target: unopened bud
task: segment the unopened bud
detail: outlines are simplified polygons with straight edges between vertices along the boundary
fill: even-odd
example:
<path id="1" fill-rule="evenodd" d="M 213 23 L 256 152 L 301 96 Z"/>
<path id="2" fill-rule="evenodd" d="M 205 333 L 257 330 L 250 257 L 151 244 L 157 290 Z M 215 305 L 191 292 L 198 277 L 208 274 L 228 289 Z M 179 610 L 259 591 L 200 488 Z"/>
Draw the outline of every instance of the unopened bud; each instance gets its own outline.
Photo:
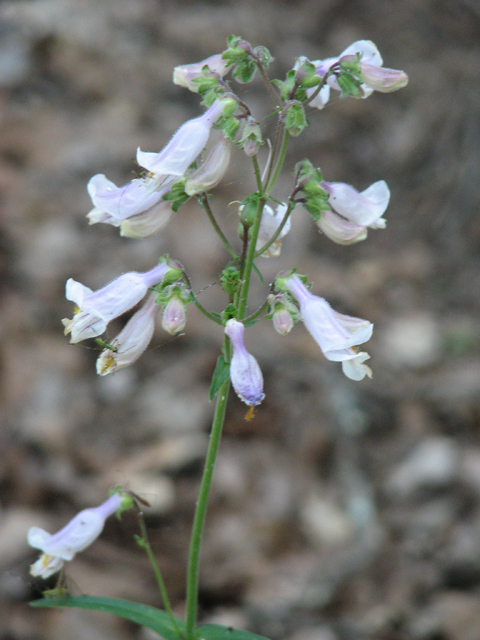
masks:
<path id="1" fill-rule="evenodd" d="M 175 335 L 184 329 L 186 322 L 185 304 L 178 295 L 174 294 L 168 302 L 163 312 L 162 325 L 163 329 L 172 335 Z"/>

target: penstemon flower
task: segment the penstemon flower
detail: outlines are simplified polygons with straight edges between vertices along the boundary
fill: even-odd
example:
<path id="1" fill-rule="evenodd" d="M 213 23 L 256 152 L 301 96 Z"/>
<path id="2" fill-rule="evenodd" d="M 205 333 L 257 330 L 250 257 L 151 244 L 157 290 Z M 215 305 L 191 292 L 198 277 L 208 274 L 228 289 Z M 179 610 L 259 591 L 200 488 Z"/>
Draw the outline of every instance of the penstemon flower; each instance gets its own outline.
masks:
<path id="1" fill-rule="evenodd" d="M 371 377 L 372 373 L 369 367 L 363 363 L 370 357 L 366 352 L 357 352 L 356 347 L 370 339 L 373 329 L 373 324 L 368 321 L 340 314 L 334 311 L 325 299 L 312 295 L 298 276 L 294 274 L 284 280 L 284 287 L 293 295 L 300 307 L 301 318 L 307 329 L 319 346 L 327 359 L 342 362 L 342 369 L 346 376 L 353 380 L 361 380 L 366 376 Z"/>
<path id="2" fill-rule="evenodd" d="M 404 87 L 408 82 L 408 77 L 403 71 L 383 68 L 383 59 L 375 44 L 370 41 L 363 40 L 355 42 L 348 47 L 337 57 L 314 61 L 317 75 L 323 78 L 331 68 L 340 63 L 345 63 L 356 59 L 358 53 L 360 57 L 359 66 L 362 83 L 360 87 L 362 99 L 368 97 L 374 90 L 385 93 L 395 91 Z M 329 100 L 330 94 L 324 86 L 319 94 L 310 104 L 321 110 Z M 341 88 L 334 73 L 327 78 L 327 86 L 339 91 Z M 307 94 L 312 95 L 315 89 L 310 89 Z"/>
<path id="3" fill-rule="evenodd" d="M 187 88 L 191 91 L 197 93 L 200 85 L 192 80 L 198 78 L 202 75 L 202 71 L 206 66 L 211 71 L 223 78 L 228 72 L 227 65 L 227 61 L 223 59 L 221 54 L 216 54 L 205 59 L 205 60 L 195 63 L 185 65 L 181 65 L 174 68 L 173 77 L 174 84 Z"/>
<path id="4" fill-rule="evenodd" d="M 172 202 L 168 201 L 160 201 L 160 202 L 144 212 L 122 221 L 120 225 L 120 234 L 122 237 L 137 238 L 143 238 L 150 237 L 159 233 L 168 223 L 173 215 Z"/>
<path id="5" fill-rule="evenodd" d="M 148 298 L 146 303 L 132 316 L 123 329 L 112 342 L 109 348 L 104 349 L 97 360 L 96 367 L 98 375 L 105 376 L 129 365 L 136 361 L 144 352 L 148 346 L 152 338 L 155 326 L 155 318 L 158 308 L 155 302 L 157 294 L 153 292 Z"/>
<path id="6" fill-rule="evenodd" d="M 348 184 L 338 183 L 321 182 L 321 186 L 329 195 L 328 203 L 334 211 L 323 210 L 317 225 L 330 239 L 339 244 L 351 244 L 367 238 L 367 227 L 376 229 L 385 228 L 386 224 L 385 219 L 381 217 L 389 204 L 390 192 L 386 182 L 382 180 L 375 183 L 362 192 L 358 192 Z"/>
<path id="7" fill-rule="evenodd" d="M 122 511 L 129 508 L 133 502 L 131 498 L 114 493 L 110 498 L 98 507 L 83 510 L 79 513 L 62 529 L 55 534 L 51 534 L 36 526 L 30 528 L 27 538 L 30 546 L 43 552 L 39 559 L 31 566 L 30 571 L 31 575 L 45 579 L 62 569 L 64 562 L 73 560 L 76 554 L 82 551 L 93 543 L 102 532 L 106 519 L 117 511 Z"/>
<path id="8" fill-rule="evenodd" d="M 190 196 L 207 191 L 217 185 L 224 176 L 230 162 L 231 148 L 231 143 L 227 141 L 223 135 L 221 139 L 217 142 L 210 152 L 205 161 L 198 169 L 188 176 L 185 185 L 185 192 Z"/>
<path id="9" fill-rule="evenodd" d="M 90 224 L 101 222 L 113 225 L 118 227 L 126 219 L 149 210 L 161 200 L 163 195 L 169 191 L 171 184 L 176 181 L 175 177 L 164 180 L 161 190 L 156 190 L 158 181 L 155 177 L 139 178 L 122 187 L 118 187 L 102 174 L 97 174 L 90 179 L 87 189 L 95 207 L 87 215 Z"/>
<path id="10" fill-rule="evenodd" d="M 277 230 L 287 210 L 287 204 L 278 204 L 275 213 L 269 205 L 264 205 L 256 247 L 257 251 L 261 249 L 265 244 L 269 242 L 272 237 Z M 272 244 L 261 256 L 265 258 L 280 256 L 282 244 L 281 239 L 288 234 L 291 228 L 291 221 L 289 217 L 277 239 Z"/>
<path id="11" fill-rule="evenodd" d="M 122 275 L 101 289 L 95 292 L 73 279 L 68 280 L 66 286 L 66 298 L 74 302 L 78 308 L 74 315 L 73 319 L 62 319 L 66 335 L 71 333 L 71 344 L 102 334 L 111 320 L 121 315 L 137 304 L 145 295 L 149 287 L 161 282 L 163 278 L 170 268 L 166 262 L 163 262 L 146 273 L 133 272 Z"/>
<path id="12" fill-rule="evenodd" d="M 212 127 L 222 114 L 224 109 L 224 103 L 217 99 L 204 114 L 183 124 L 160 153 L 142 152 L 139 147 L 137 151 L 137 160 L 138 164 L 157 176 L 175 176 L 180 177 L 184 175 L 187 169 L 205 147 Z"/>
<path id="13" fill-rule="evenodd" d="M 260 404 L 264 397 L 263 388 L 263 377 L 259 366 L 255 358 L 247 351 L 244 340 L 244 325 L 240 322 L 234 319 L 227 320 L 225 328 L 225 334 L 230 338 L 233 348 L 233 354 L 230 366 L 230 375 L 232 384 L 237 394 L 243 402 L 249 405 L 256 405 Z"/>

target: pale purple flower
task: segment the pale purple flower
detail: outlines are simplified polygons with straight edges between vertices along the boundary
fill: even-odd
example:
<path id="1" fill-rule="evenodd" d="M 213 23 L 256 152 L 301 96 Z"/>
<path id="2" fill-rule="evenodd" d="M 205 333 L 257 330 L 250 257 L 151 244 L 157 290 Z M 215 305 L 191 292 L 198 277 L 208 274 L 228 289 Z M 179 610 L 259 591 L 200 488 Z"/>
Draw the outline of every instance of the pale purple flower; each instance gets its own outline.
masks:
<path id="1" fill-rule="evenodd" d="M 90 179 L 87 189 L 95 207 L 87 215 L 90 225 L 100 222 L 119 227 L 124 220 L 148 210 L 159 203 L 165 193 L 167 193 L 176 178 L 164 179 L 160 189 L 157 176 L 151 176 L 144 178 L 138 178 L 119 188 L 102 174 L 97 174 Z"/>
<path id="2" fill-rule="evenodd" d="M 226 60 L 222 59 L 222 54 L 217 54 L 211 56 L 206 59 L 199 62 L 175 67 L 173 74 L 173 82 L 177 85 L 187 88 L 191 91 L 198 93 L 199 84 L 192 81 L 202 75 L 202 69 L 206 66 L 208 66 L 209 70 L 217 74 L 223 78 L 228 72 Z"/>
<path id="3" fill-rule="evenodd" d="M 188 176 L 185 185 L 185 192 L 190 196 L 207 191 L 216 186 L 224 176 L 230 162 L 231 148 L 231 143 L 222 136 L 218 142 L 214 145 L 204 162 L 198 169 Z"/>
<path id="4" fill-rule="evenodd" d="M 343 315 L 334 311 L 325 299 L 312 294 L 297 275 L 294 274 L 285 279 L 285 287 L 293 295 L 300 307 L 301 318 L 307 329 L 319 346 L 327 359 L 333 361 L 341 361 L 343 371 L 348 378 L 355 380 L 361 380 L 366 376 L 371 377 L 371 369 L 366 365 L 362 363 L 370 357 L 366 352 L 358 352 L 356 347 L 368 341 L 372 335 L 373 324 L 366 320 Z"/>
<path id="5" fill-rule="evenodd" d="M 136 361 L 144 352 L 148 346 L 152 338 L 155 326 L 155 317 L 158 307 L 155 302 L 157 295 L 155 292 L 150 294 L 145 304 L 132 316 L 123 329 L 111 343 L 111 349 L 105 348 L 97 360 L 96 367 L 98 375 L 105 376 L 129 365 Z"/>
<path id="6" fill-rule="evenodd" d="M 233 354 L 230 366 L 230 376 L 232 384 L 237 394 L 243 402 L 249 405 L 256 405 L 260 404 L 264 397 L 263 388 L 263 377 L 259 366 L 255 358 L 247 351 L 244 340 L 244 325 L 240 322 L 234 319 L 229 319 L 225 327 L 225 332 L 232 342 L 233 350 Z"/>
<path id="7" fill-rule="evenodd" d="M 339 56 L 311 62 L 316 66 L 316 74 L 323 78 L 330 68 L 350 56 L 361 54 L 359 66 L 361 70 L 363 83 L 361 84 L 362 98 L 366 98 L 375 90 L 383 92 L 394 91 L 403 87 L 408 83 L 408 76 L 402 71 L 383 68 L 383 59 L 375 44 L 370 41 L 362 40 L 355 42 L 347 47 Z M 329 93 L 325 91 L 322 97 L 323 87 L 319 95 L 309 104 L 320 109 L 324 107 L 329 98 Z M 341 90 L 334 73 L 327 78 L 327 85 L 339 91 Z M 307 93 L 311 95 L 315 89 L 310 89 Z"/>
<path id="8" fill-rule="evenodd" d="M 182 125 L 162 151 L 158 153 L 144 152 L 139 149 L 137 151 L 137 163 L 152 173 L 159 175 L 183 176 L 190 165 L 200 153 L 207 143 L 212 127 L 223 113 L 224 105 L 217 99 L 203 115 L 188 121 Z"/>
<path id="9" fill-rule="evenodd" d="M 283 203 L 278 205 L 275 212 L 269 205 L 265 205 L 262 214 L 256 248 L 258 252 L 265 244 L 269 242 L 277 230 L 287 210 L 287 205 Z M 289 217 L 277 239 L 272 244 L 261 256 L 265 258 L 275 257 L 280 256 L 282 244 L 281 239 L 288 234 L 291 228 L 291 219 Z"/>
<path id="10" fill-rule="evenodd" d="M 38 527 L 31 527 L 28 533 L 28 545 L 43 552 L 39 559 L 31 566 L 30 571 L 31 575 L 46 578 L 61 570 L 65 561 L 71 561 L 77 553 L 82 551 L 95 541 L 102 531 L 107 518 L 121 508 L 124 499 L 119 493 L 114 493 L 110 498 L 98 507 L 84 510 L 79 513 L 62 529 L 55 534 L 51 534 Z"/>
<path id="11" fill-rule="evenodd" d="M 172 205 L 172 201 L 161 201 L 148 210 L 135 216 L 133 216 L 121 222 L 120 227 L 120 234 L 122 237 L 137 238 L 144 238 L 153 236 L 160 232 L 169 222 L 173 214 Z"/>
<path id="12" fill-rule="evenodd" d="M 74 315 L 73 319 L 62 319 L 66 335 L 71 333 L 71 343 L 75 343 L 88 338 L 95 337 L 103 333 L 111 320 L 126 312 L 138 303 L 147 293 L 148 288 L 161 282 L 170 267 L 164 261 L 146 273 L 131 272 L 122 275 L 101 289 L 95 292 L 73 279 L 68 280 L 66 286 L 66 298 L 74 302 L 78 308 Z"/>
<path id="13" fill-rule="evenodd" d="M 330 183 L 323 181 L 320 186 L 329 194 L 328 203 L 336 213 L 329 211 L 323 211 L 321 217 L 317 223 L 320 229 L 333 241 L 340 244 L 351 244 L 367 238 L 367 228 L 385 228 L 387 222 L 382 216 L 388 206 L 390 198 L 390 190 L 384 180 L 375 183 L 360 193 L 351 186 L 344 183 Z"/>

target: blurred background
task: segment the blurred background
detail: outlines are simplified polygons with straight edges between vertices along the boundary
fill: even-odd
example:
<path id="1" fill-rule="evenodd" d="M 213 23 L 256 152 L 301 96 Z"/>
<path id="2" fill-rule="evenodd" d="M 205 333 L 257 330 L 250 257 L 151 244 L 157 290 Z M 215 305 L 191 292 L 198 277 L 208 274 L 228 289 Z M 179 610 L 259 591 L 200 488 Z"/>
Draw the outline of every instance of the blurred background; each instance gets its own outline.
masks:
<path id="1" fill-rule="evenodd" d="M 153 505 L 145 511 L 151 539 L 178 615 L 182 614 L 188 540 L 212 413 L 206 394 L 222 340 L 222 332 L 191 307 L 185 334 L 172 339 L 158 326 L 151 347 L 136 365 L 102 379 L 94 373 L 98 349 L 92 341 L 71 346 L 63 335 L 60 318 L 72 316 L 72 304 L 64 299 L 65 281 L 71 276 L 95 290 L 123 272 L 149 270 L 166 251 L 184 264 L 204 306 L 220 311 L 224 298 L 215 280 L 228 257 L 195 203 L 185 205 L 160 236 L 142 241 L 122 239 L 112 226 L 87 226 L 86 214 L 92 206 L 85 187 L 92 174 L 104 173 L 119 185 L 131 180 L 136 148 L 158 152 L 183 122 L 200 114 L 199 97 L 171 84 L 172 68 L 222 51 L 230 33 L 268 47 L 276 58 L 271 73 L 282 78 L 300 54 L 314 60 L 336 55 L 357 39 L 373 39 L 388 67 L 406 70 L 411 83 L 398 93 L 340 101 L 337 94 L 324 110 L 309 113 L 311 126 L 293 144 L 275 197 L 289 194 L 293 164 L 306 156 L 322 170 L 326 180 L 347 182 L 360 190 L 384 178 L 392 191 L 386 231 L 370 231 L 367 241 L 351 247 L 337 246 L 321 235 L 299 206 L 280 258 L 260 261 L 266 285 L 255 280 L 251 308 L 264 299 L 270 281 L 279 270 L 295 266 L 338 311 L 374 321 L 376 330 L 368 345 L 374 377 L 355 384 L 343 376 L 339 364 L 327 362 L 300 323 L 287 338 L 276 334 L 267 320 L 247 331 L 247 345 L 264 369 L 266 399 L 250 422 L 245 420 L 246 407 L 232 394 L 213 490 L 202 557 L 201 620 L 229 624 L 281 640 L 477 640 L 480 636 L 480 217 L 480 4 L 475 0 L 329 0 L 197 2 L 158 0 L 4 0 L 0 6 L 0 244 L 1 253 L 0 632 L 1 640 L 151 640 L 150 632 L 103 613 L 30 609 L 27 604 L 46 587 L 29 577 L 28 568 L 38 555 L 26 546 L 26 532 L 33 524 L 55 532 L 80 509 L 102 503 L 111 487 L 119 483 L 141 494 Z M 160 605 L 148 561 L 132 540 L 138 528 L 135 516 L 126 514 L 120 523 L 111 518 L 101 538 L 66 568 L 70 592 L 123 597 Z M 234 240 L 238 222 L 236 201 L 255 188 L 247 158 L 238 149 L 211 203 L 230 239 Z M 259 119 L 272 109 L 260 81 L 237 89 Z M 122 326 L 124 318 L 108 327 L 111 340 Z"/>

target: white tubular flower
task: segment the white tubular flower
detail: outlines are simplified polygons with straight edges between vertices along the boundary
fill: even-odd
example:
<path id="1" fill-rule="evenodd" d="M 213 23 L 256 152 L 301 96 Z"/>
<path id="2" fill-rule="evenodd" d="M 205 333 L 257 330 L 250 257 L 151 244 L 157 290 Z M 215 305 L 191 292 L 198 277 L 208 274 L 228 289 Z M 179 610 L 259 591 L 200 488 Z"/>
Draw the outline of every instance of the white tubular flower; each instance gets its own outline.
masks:
<path id="1" fill-rule="evenodd" d="M 66 298 L 74 302 L 78 308 L 74 315 L 73 319 L 62 319 L 65 328 L 65 335 L 71 334 L 71 343 L 75 343 L 88 338 L 95 337 L 103 333 L 111 320 L 126 312 L 138 303 L 147 293 L 148 288 L 161 282 L 170 267 L 164 261 L 146 273 L 131 272 L 122 275 L 101 289 L 95 292 L 73 279 L 68 280 L 66 286 Z"/>
<path id="2" fill-rule="evenodd" d="M 155 316 L 158 308 L 155 302 L 157 294 L 153 292 L 148 298 L 146 303 L 132 316 L 123 329 L 112 342 L 111 349 L 105 348 L 97 360 L 96 366 L 97 374 L 103 376 L 110 374 L 135 362 L 144 352 L 148 346 L 152 338 L 155 326 Z"/>
<path id="3" fill-rule="evenodd" d="M 285 286 L 299 303 L 301 318 L 307 329 L 319 346 L 327 359 L 333 361 L 341 361 L 344 374 L 352 380 L 361 380 L 366 376 L 371 377 L 372 373 L 369 367 L 363 363 L 370 357 L 367 353 L 357 351 L 356 347 L 368 341 L 372 335 L 373 324 L 366 320 L 343 315 L 334 311 L 325 299 L 312 295 L 297 275 L 294 274 L 285 279 Z"/>
<path id="4" fill-rule="evenodd" d="M 156 205 L 139 215 L 133 216 L 121 222 L 120 227 L 120 235 L 124 237 L 135 238 L 144 238 L 153 236 L 160 232 L 168 223 L 173 215 L 173 211 L 171 207 L 172 201 L 161 201 Z"/>
<path id="5" fill-rule="evenodd" d="M 334 242 L 341 245 L 350 245 L 366 239 L 368 231 L 366 227 L 349 222 L 332 211 L 328 210 L 322 210 L 320 218 L 316 224 L 323 233 Z"/>
<path id="6" fill-rule="evenodd" d="M 202 75 L 202 69 L 206 66 L 208 66 L 209 70 L 217 74 L 222 78 L 228 73 L 227 65 L 227 61 L 222 59 L 222 54 L 217 54 L 199 62 L 175 67 L 173 74 L 173 82 L 177 85 L 187 88 L 193 92 L 198 93 L 199 84 L 192 81 Z"/>
<path id="7" fill-rule="evenodd" d="M 225 329 L 225 334 L 230 338 L 233 348 L 233 354 L 230 366 L 230 375 L 232 384 L 237 394 L 243 402 L 249 405 L 256 405 L 260 404 L 264 397 L 263 388 L 263 378 L 261 370 L 255 358 L 247 351 L 244 340 L 244 325 L 240 322 L 234 319 L 230 319 L 226 324 Z"/>
<path id="8" fill-rule="evenodd" d="M 91 178 L 87 186 L 88 192 L 95 207 L 87 215 L 90 224 L 101 222 L 117 226 L 121 225 L 122 221 L 148 210 L 159 202 L 164 194 L 168 191 L 175 178 L 169 178 L 168 185 L 163 184 L 161 190 L 155 190 L 158 186 L 158 177 L 139 178 L 122 187 L 118 187 L 102 174 L 97 174 Z"/>
<path id="9" fill-rule="evenodd" d="M 362 98 L 366 98 L 375 90 L 382 92 L 392 92 L 405 86 L 408 82 L 408 76 L 402 71 L 383 68 L 383 59 L 375 44 L 370 41 L 362 40 L 355 42 L 345 49 L 339 56 L 322 60 L 313 61 L 318 75 L 323 78 L 332 65 L 339 63 L 344 58 L 361 53 L 360 66 L 363 82 L 361 86 Z M 320 109 L 325 105 L 329 96 L 325 91 L 324 97 L 317 102 L 318 97 L 310 104 Z M 339 92 L 341 89 L 334 75 L 330 75 L 327 80 L 327 84 Z M 310 96 L 313 91 L 309 90 Z"/>
<path id="10" fill-rule="evenodd" d="M 195 159 L 206 145 L 212 127 L 222 114 L 224 107 L 221 101 L 216 100 L 204 114 L 183 124 L 160 153 L 153 153 L 137 150 L 137 160 L 138 164 L 154 174 L 163 175 L 183 176 L 189 166 Z"/>
<path id="11" fill-rule="evenodd" d="M 38 527 L 31 527 L 28 533 L 28 545 L 43 552 L 39 559 L 31 565 L 30 572 L 32 576 L 46 578 L 61 570 L 65 561 L 71 561 L 77 553 L 82 551 L 95 541 L 102 531 L 107 518 L 121 508 L 124 498 L 116 492 L 106 501 L 98 507 L 84 510 L 79 513 L 62 529 L 53 535 Z"/>
<path id="12" fill-rule="evenodd" d="M 277 230 L 287 210 L 287 204 L 281 204 L 277 206 L 275 213 L 269 205 L 265 205 L 262 214 L 256 248 L 257 252 L 270 240 Z M 277 239 L 272 244 L 260 257 L 268 258 L 280 256 L 282 244 L 281 239 L 288 234 L 291 228 L 291 219 L 289 217 Z"/>
<path id="13" fill-rule="evenodd" d="M 212 149 L 204 162 L 198 169 L 188 176 L 185 185 L 185 193 L 190 196 L 207 191 L 216 186 L 224 176 L 230 162 L 231 148 L 231 144 L 222 136 Z"/>
<path id="14" fill-rule="evenodd" d="M 388 206 L 390 198 L 390 191 L 386 182 L 382 180 L 375 183 L 359 194 L 352 186 L 342 183 L 330 183 L 322 181 L 321 186 L 329 195 L 328 202 L 335 212 L 323 211 L 317 225 L 330 239 L 339 244 L 351 244 L 363 240 L 367 237 L 367 228 L 381 229 L 386 227 L 386 221 L 382 216 Z"/>

